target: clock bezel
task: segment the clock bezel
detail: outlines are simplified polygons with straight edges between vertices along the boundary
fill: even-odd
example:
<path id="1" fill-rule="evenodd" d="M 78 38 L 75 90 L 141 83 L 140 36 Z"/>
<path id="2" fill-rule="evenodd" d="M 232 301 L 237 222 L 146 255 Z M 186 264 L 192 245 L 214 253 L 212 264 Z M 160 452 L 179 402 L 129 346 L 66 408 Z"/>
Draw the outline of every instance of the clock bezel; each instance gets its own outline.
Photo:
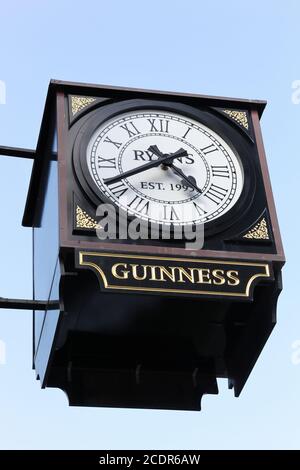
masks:
<path id="1" fill-rule="evenodd" d="M 86 151 L 91 138 L 97 129 L 107 121 L 127 112 L 132 112 L 144 110 L 171 112 L 182 115 L 188 119 L 193 119 L 206 126 L 218 134 L 227 144 L 239 158 L 243 167 L 244 181 L 243 188 L 239 198 L 232 208 L 223 215 L 204 224 L 205 236 L 211 236 L 226 230 L 239 221 L 240 217 L 246 213 L 253 200 L 256 187 L 256 175 L 254 163 L 250 157 L 253 146 L 245 136 L 212 108 L 198 108 L 178 102 L 161 100 L 131 99 L 108 104 L 97 108 L 90 112 L 76 135 L 73 148 L 73 162 L 75 173 L 82 188 L 93 205 L 97 207 L 102 202 L 108 202 L 116 205 L 113 201 L 102 193 L 96 185 L 90 174 L 86 158 Z M 156 224 L 161 229 L 162 224 Z M 171 224 L 171 234 L 173 228 Z"/>

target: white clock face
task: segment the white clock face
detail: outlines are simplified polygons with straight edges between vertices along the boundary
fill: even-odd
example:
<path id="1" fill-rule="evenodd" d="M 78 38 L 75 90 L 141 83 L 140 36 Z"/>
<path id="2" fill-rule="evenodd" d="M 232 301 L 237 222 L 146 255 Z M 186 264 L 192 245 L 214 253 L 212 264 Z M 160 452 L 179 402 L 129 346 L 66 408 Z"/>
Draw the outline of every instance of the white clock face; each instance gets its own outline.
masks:
<path id="1" fill-rule="evenodd" d="M 235 151 L 214 131 L 197 121 L 180 114 L 158 110 L 140 110 L 121 114 L 99 126 L 90 139 L 87 149 L 86 158 L 90 175 L 99 192 L 99 197 L 103 196 L 131 215 L 158 224 L 188 225 L 210 222 L 224 215 L 237 203 L 242 191 L 244 178 L 241 162 Z M 148 148 L 154 144 L 161 154 L 169 155 L 183 149 L 187 155 L 167 162 L 124 178 L 122 174 L 162 158 Z M 108 182 L 113 177 L 115 182 Z"/>

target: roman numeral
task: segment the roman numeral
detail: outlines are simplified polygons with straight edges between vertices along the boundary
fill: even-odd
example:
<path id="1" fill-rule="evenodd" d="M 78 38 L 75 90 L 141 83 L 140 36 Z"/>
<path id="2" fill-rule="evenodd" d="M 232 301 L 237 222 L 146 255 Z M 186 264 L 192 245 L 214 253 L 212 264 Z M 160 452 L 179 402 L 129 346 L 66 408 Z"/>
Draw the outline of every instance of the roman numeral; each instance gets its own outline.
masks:
<path id="1" fill-rule="evenodd" d="M 128 207 L 132 208 L 132 209 L 141 213 L 141 214 L 148 215 L 149 207 L 149 201 L 147 201 L 139 196 L 135 196 L 135 197 L 128 205 Z"/>
<path id="2" fill-rule="evenodd" d="M 215 203 L 218 204 L 221 202 L 228 191 L 228 190 L 225 189 L 217 185 L 213 184 L 212 183 L 209 189 L 204 195 L 206 197 Z"/>
<path id="3" fill-rule="evenodd" d="M 122 143 L 116 142 L 111 139 L 107 136 L 104 140 L 104 142 L 110 143 L 113 144 L 118 150 L 121 147 Z"/>
<path id="4" fill-rule="evenodd" d="M 128 134 L 129 138 L 130 138 L 139 134 L 140 134 L 139 130 L 138 130 L 133 122 L 129 122 L 128 124 L 121 125 L 120 127 L 125 130 Z"/>
<path id="5" fill-rule="evenodd" d="M 173 206 L 169 205 L 164 205 L 163 207 L 164 213 L 164 217 L 163 215 L 164 220 L 171 220 L 171 221 L 175 220 L 179 220 L 178 214 L 176 212 Z"/>
<path id="6" fill-rule="evenodd" d="M 191 129 L 191 127 L 188 127 L 188 128 L 185 133 L 182 137 L 184 140 Z"/>
<path id="7" fill-rule="evenodd" d="M 199 216 L 203 216 L 204 215 L 208 213 L 203 209 L 202 208 L 202 207 L 198 205 L 194 202 L 193 203 L 194 209 L 196 210 Z"/>
<path id="8" fill-rule="evenodd" d="M 215 176 L 229 178 L 229 170 L 228 166 L 216 166 L 212 165 L 211 167 L 212 171 L 212 176 Z"/>
<path id="9" fill-rule="evenodd" d="M 116 168 L 116 163 L 115 158 L 107 158 L 98 156 L 97 158 L 98 162 L 98 167 L 101 168 Z"/>
<path id="10" fill-rule="evenodd" d="M 169 121 L 170 120 L 162 119 L 148 119 L 149 124 L 150 122 L 151 129 L 150 127 L 150 132 L 161 132 L 168 133 Z"/>
<path id="11" fill-rule="evenodd" d="M 204 154 L 205 155 L 206 155 L 213 152 L 218 150 L 218 148 L 213 144 L 211 144 L 207 146 L 201 149 L 200 149 Z"/>
<path id="12" fill-rule="evenodd" d="M 125 194 L 125 193 L 128 189 L 124 184 L 123 182 L 118 182 L 113 185 L 110 185 L 110 189 L 113 194 L 119 198 Z"/>

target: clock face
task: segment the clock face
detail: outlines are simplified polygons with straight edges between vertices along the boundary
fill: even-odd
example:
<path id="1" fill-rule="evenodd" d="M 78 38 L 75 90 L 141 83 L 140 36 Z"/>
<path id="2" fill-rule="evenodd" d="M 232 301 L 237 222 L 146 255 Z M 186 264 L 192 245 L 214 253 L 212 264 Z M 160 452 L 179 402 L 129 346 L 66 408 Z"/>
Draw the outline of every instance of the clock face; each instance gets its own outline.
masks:
<path id="1" fill-rule="evenodd" d="M 177 113 L 160 110 L 149 110 L 145 109 L 121 114 L 105 122 L 96 129 L 89 141 L 86 153 L 87 167 L 99 198 L 106 202 L 108 200 L 132 216 L 160 225 L 179 225 L 183 226 L 214 221 L 229 211 L 237 202 L 243 189 L 244 177 L 241 161 L 235 150 L 218 134 L 198 121 Z M 180 151 L 185 151 L 183 156 L 157 164 L 160 159 Z M 151 162 L 156 162 L 154 166 L 126 177 L 127 172 L 141 168 Z M 150 149 L 151 146 L 155 146 L 156 152 Z"/>

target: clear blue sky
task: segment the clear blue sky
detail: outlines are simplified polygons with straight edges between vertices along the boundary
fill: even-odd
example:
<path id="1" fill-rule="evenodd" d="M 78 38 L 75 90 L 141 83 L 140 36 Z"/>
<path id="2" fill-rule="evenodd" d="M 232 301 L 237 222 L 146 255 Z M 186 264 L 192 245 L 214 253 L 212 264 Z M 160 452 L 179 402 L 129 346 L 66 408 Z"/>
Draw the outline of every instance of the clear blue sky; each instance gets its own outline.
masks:
<path id="1" fill-rule="evenodd" d="M 115 85 L 260 99 L 268 99 L 268 104 L 262 120 L 262 126 L 272 182 L 287 259 L 284 275 L 284 290 L 278 303 L 278 323 L 255 367 L 240 398 L 234 398 L 225 381 L 219 381 L 220 395 L 203 397 L 203 412 L 186 412 L 68 407 L 65 395 L 59 390 L 41 390 L 31 367 L 31 312 L 1 310 L 0 315 L 0 339 L 6 343 L 6 365 L 0 365 L 0 448 L 95 449 L 115 448 L 222 449 L 300 448 L 300 363 L 292 362 L 293 343 L 300 338 L 299 263 L 299 142 L 300 106 L 292 103 L 292 82 L 300 79 L 299 31 L 300 3 L 296 0 L 254 0 L 247 2 L 236 0 L 176 0 L 128 1 L 12 0 L 0 4 L 0 79 L 6 83 L 6 104 L 0 104 L 0 144 L 35 148 L 48 84 L 50 78 Z M 0 157 L 0 248 L 0 296 L 30 298 L 32 292 L 31 265 L 31 229 L 21 228 L 21 220 L 32 165 L 30 161 Z"/>

